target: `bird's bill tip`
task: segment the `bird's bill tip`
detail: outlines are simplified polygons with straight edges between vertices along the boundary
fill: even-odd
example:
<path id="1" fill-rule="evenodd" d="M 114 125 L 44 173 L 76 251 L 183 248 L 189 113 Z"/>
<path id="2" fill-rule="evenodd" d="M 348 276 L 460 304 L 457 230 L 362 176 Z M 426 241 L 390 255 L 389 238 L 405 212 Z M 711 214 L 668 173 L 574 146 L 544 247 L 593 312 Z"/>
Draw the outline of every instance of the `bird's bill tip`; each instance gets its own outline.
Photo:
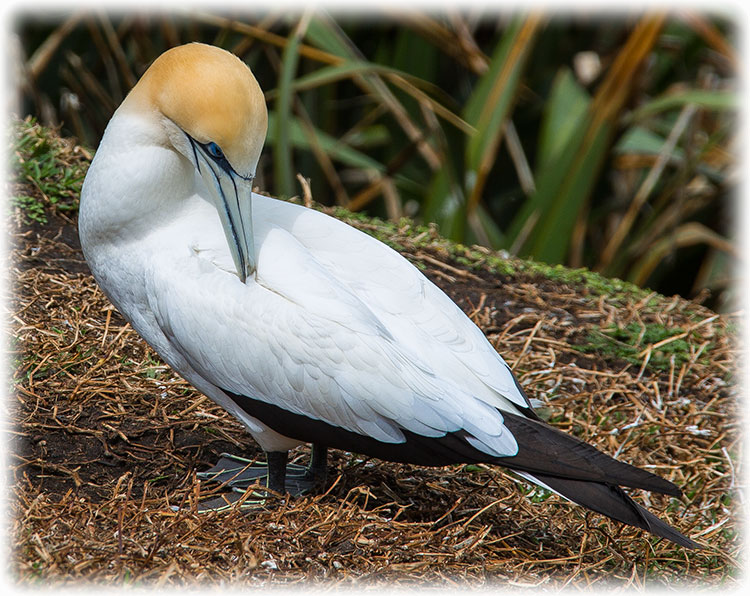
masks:
<path id="1" fill-rule="evenodd" d="M 243 177 L 232 171 L 221 170 L 212 174 L 212 180 L 205 180 L 213 192 L 217 208 L 233 260 L 240 280 L 244 283 L 255 271 L 256 265 L 252 218 L 252 196 L 253 176 Z"/>

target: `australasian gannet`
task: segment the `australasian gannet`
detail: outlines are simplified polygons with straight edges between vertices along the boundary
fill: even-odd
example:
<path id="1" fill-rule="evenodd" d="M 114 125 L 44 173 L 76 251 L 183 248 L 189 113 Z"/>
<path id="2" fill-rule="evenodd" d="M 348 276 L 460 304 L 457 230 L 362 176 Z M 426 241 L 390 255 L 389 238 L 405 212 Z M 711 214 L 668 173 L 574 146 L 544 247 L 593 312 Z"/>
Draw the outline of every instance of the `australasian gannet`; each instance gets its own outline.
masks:
<path id="1" fill-rule="evenodd" d="M 270 490 L 297 492 L 325 476 L 327 447 L 431 467 L 473 461 L 502 465 L 580 505 L 691 548 L 696 544 L 637 504 L 619 487 L 624 486 L 680 496 L 679 488 L 664 479 L 614 459 L 541 421 L 506 363 L 464 313 L 402 256 L 377 240 L 320 212 L 252 193 L 252 184 L 268 125 L 264 95 L 248 67 L 230 53 L 212 46 L 189 44 L 166 51 L 149 68 L 112 117 L 84 182 L 80 208 L 80 236 L 84 254 L 99 285 L 133 327 L 177 373 L 244 423 L 268 456 L 268 470 L 250 469 L 249 478 L 263 475 Z M 287 469 L 287 451 L 302 443 L 313 443 L 311 474 Z M 237 464 L 227 459 L 212 471 L 225 478 Z"/>

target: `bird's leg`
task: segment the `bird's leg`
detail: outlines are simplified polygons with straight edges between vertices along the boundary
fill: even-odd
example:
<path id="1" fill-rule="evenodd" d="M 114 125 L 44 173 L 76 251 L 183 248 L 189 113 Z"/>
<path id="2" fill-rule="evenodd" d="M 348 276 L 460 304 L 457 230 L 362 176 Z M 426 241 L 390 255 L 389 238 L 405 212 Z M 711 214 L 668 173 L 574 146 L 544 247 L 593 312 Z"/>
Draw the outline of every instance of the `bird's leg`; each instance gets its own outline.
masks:
<path id="1" fill-rule="evenodd" d="M 280 494 L 285 494 L 285 482 L 288 452 L 266 452 L 267 463 L 256 463 L 255 461 L 224 453 L 216 464 L 209 471 L 196 473 L 198 477 L 214 483 L 225 484 L 232 488 L 232 492 L 220 494 L 199 503 L 197 507 L 200 513 L 225 510 L 231 507 L 240 500 L 242 508 L 250 508 L 264 506 L 269 493 L 262 488 L 265 486 Z M 301 466 L 295 466 L 301 470 L 306 470 Z"/>
<path id="2" fill-rule="evenodd" d="M 313 482 L 315 488 L 320 489 L 325 486 L 327 475 L 327 447 L 319 444 L 312 444 L 310 464 L 307 471 L 307 475 Z"/>
<path id="3" fill-rule="evenodd" d="M 266 462 L 249 459 L 226 453 L 222 453 L 220 459 L 213 467 L 206 471 L 197 473 L 198 478 L 218 484 L 226 484 L 231 487 L 236 487 L 244 490 L 252 484 L 259 483 L 264 485 L 268 474 L 268 467 Z M 307 468 L 290 462 L 287 467 L 287 474 L 303 474 Z"/>
<path id="4" fill-rule="evenodd" d="M 280 451 L 276 452 L 266 452 L 267 460 L 267 488 L 281 494 L 286 494 L 286 489 L 287 467 L 288 455 L 288 451 Z"/>
<path id="5" fill-rule="evenodd" d="M 270 489 L 281 494 L 289 493 L 292 497 L 310 493 L 325 487 L 327 472 L 327 447 L 313 443 L 309 465 L 305 467 L 294 463 L 287 463 L 288 452 L 266 452 L 267 463 L 259 462 L 224 453 L 216 464 L 208 471 L 196 473 L 199 478 L 218 484 L 225 484 L 233 489 L 233 493 L 222 495 L 199 504 L 199 511 L 210 511 L 223 509 L 240 499 L 242 494 L 253 485 L 258 485 L 259 490 L 254 492 L 254 496 L 243 503 L 243 507 L 252 507 L 262 504 L 265 500 L 265 494 L 261 487 L 266 486 Z"/>
<path id="6" fill-rule="evenodd" d="M 282 495 L 286 493 L 287 470 L 300 477 L 305 474 L 307 468 L 294 464 L 287 464 L 288 452 L 266 452 L 267 463 L 260 463 L 224 453 L 215 466 L 206 472 L 197 473 L 198 477 L 214 482 L 227 485 L 232 488 L 232 492 L 217 495 L 198 504 L 198 512 L 220 511 L 230 508 L 240 500 L 242 509 L 264 506 L 269 495 L 264 486 L 273 491 Z"/>
<path id="7" fill-rule="evenodd" d="M 257 483 L 281 494 L 285 494 L 286 490 L 287 468 L 291 476 L 299 476 L 305 474 L 307 469 L 295 464 L 288 464 L 288 451 L 270 451 L 266 453 L 266 464 L 258 463 L 235 456 L 224 454 L 215 467 L 206 472 L 199 473 L 199 477 L 221 483 L 225 482 L 233 488 L 243 491 L 253 484 Z"/>

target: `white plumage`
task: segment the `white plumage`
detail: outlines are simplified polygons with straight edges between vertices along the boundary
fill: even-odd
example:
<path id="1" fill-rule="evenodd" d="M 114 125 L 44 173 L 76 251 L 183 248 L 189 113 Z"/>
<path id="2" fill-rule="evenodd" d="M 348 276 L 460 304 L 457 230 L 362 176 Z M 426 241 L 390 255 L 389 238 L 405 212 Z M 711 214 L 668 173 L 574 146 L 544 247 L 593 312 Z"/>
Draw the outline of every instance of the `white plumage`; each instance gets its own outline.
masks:
<path id="1" fill-rule="evenodd" d="M 112 118 L 83 186 L 79 223 L 82 247 L 95 277 L 115 305 L 166 362 L 192 384 L 241 420 L 266 453 L 283 453 L 302 442 L 366 452 L 389 459 L 439 465 L 456 461 L 484 461 L 505 464 L 527 477 L 599 511 L 688 545 L 689 541 L 624 496 L 612 495 L 618 483 L 675 493 L 672 484 L 615 461 L 539 422 L 508 367 L 482 333 L 442 291 L 397 253 L 377 240 L 319 212 L 250 192 L 265 131 L 266 115 L 262 94 L 250 72 L 238 59 L 219 49 L 193 44 L 168 51 L 153 65 Z M 284 458 L 280 484 L 271 487 L 284 490 Z"/>

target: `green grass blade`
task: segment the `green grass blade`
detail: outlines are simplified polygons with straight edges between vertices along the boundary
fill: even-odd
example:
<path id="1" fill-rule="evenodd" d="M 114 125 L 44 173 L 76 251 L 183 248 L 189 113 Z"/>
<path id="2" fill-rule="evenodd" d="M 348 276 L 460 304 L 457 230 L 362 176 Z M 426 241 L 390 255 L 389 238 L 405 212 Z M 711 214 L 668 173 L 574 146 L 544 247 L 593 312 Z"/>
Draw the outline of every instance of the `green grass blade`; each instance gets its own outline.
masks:
<path id="1" fill-rule="evenodd" d="M 657 156 L 661 153 L 666 139 L 661 135 L 647 128 L 639 126 L 631 126 L 620 138 L 612 149 L 614 155 L 650 155 Z M 709 165 L 707 161 L 702 161 L 695 166 L 697 172 L 704 175 L 712 181 L 721 184 L 726 183 L 726 173 Z M 677 146 L 670 151 L 670 163 L 681 164 L 685 159 L 685 152 L 681 147 Z M 710 140 L 701 148 L 701 152 L 707 151 L 716 143 Z M 723 131 L 719 131 L 717 135 L 721 140 L 723 137 Z"/>
<path id="2" fill-rule="evenodd" d="M 386 171 L 385 165 L 329 135 L 317 128 L 312 128 L 320 148 L 331 158 L 349 167 L 376 171 L 382 173 Z M 290 116 L 284 124 L 286 131 L 285 137 L 291 148 L 310 150 L 311 146 L 308 140 L 303 127 L 296 116 Z M 276 111 L 269 113 L 268 128 L 268 142 L 276 150 L 275 143 L 278 136 L 277 132 L 279 120 Z"/>
<path id="3" fill-rule="evenodd" d="M 541 23 L 541 18 L 537 16 L 527 16 L 514 19 L 499 41 L 494 52 L 487 72 L 482 76 L 467 103 L 464 112 L 464 119 L 477 130 L 470 138 L 466 147 L 467 193 L 469 197 L 467 209 L 470 213 L 479 202 L 487 176 L 494 162 L 503 132 L 503 125 L 510 112 L 515 99 L 528 56 L 533 46 L 533 38 Z"/>
<path id="4" fill-rule="evenodd" d="M 441 235 L 452 240 L 463 240 L 466 228 L 466 221 L 465 206 L 466 200 L 461 187 L 457 182 L 452 165 L 449 161 L 440 169 L 433 176 L 425 197 L 422 214 L 424 221 L 434 222 L 438 225 Z"/>
<path id="5" fill-rule="evenodd" d="M 584 88 L 578 84 L 569 68 L 561 68 L 558 73 L 553 84 L 549 100 L 545 103 L 536 158 L 536 178 L 540 177 L 550 165 L 558 158 L 572 136 L 579 130 L 590 104 L 591 98 Z"/>
<path id="6" fill-rule="evenodd" d="M 737 250 L 728 239 L 698 222 L 687 222 L 682 224 L 669 234 L 663 238 L 649 246 L 649 250 L 632 267 L 628 276 L 628 280 L 642 286 L 646 284 L 650 276 L 661 262 L 673 254 L 677 248 L 696 245 L 707 245 L 728 255 L 737 256 Z"/>
<path id="7" fill-rule="evenodd" d="M 372 63 L 366 61 L 352 60 L 339 65 L 322 67 L 311 73 L 298 78 L 291 83 L 291 88 L 296 92 L 313 89 L 317 87 L 338 82 L 357 75 L 378 75 L 393 74 L 417 81 L 415 77 L 397 69 Z M 280 91 L 272 90 L 267 94 L 269 98 L 273 98 Z"/>
<path id="8" fill-rule="evenodd" d="M 490 223 L 484 212 L 479 216 L 476 211 L 486 178 L 494 162 L 503 132 L 503 126 L 515 99 L 526 59 L 532 46 L 531 39 L 542 20 L 535 17 L 519 17 L 513 20 L 497 44 L 487 71 L 479 80 L 462 113 L 465 121 L 471 128 L 467 131 L 467 142 L 462 156 L 461 181 L 450 157 L 446 156 L 442 168 L 436 171 L 426 196 L 424 207 L 424 219 L 438 223 L 442 234 L 454 240 L 465 241 L 468 236 L 479 242 L 496 246 L 502 236 L 496 224 Z"/>
<path id="9" fill-rule="evenodd" d="M 513 233 L 517 235 L 522 225 L 530 216 L 537 220 L 532 232 L 522 245 L 521 252 L 541 261 L 552 263 L 563 262 L 567 253 L 572 232 L 579 212 L 593 187 L 605 158 L 612 131 L 611 123 L 602 123 L 596 127 L 589 126 L 589 134 L 580 134 L 573 136 L 556 161 L 548 167 L 537 181 L 537 191 L 526 204 L 523 214 L 514 223 Z"/>
<path id="10" fill-rule="evenodd" d="M 340 30 L 329 18 L 313 18 L 310 23 L 306 31 L 306 38 L 316 46 L 330 54 L 337 56 L 344 59 L 352 59 L 354 50 Z"/>
<path id="11" fill-rule="evenodd" d="M 438 87 L 428 81 L 397 68 L 376 64 L 371 62 L 353 59 L 338 65 L 323 67 L 309 74 L 300 77 L 291 82 L 290 86 L 291 92 L 296 93 L 336 83 L 340 81 L 357 77 L 377 76 L 386 78 L 414 99 L 429 105 L 440 116 L 461 130 L 473 132 L 473 128 L 443 104 L 450 101 L 450 97 Z M 281 89 L 274 89 L 266 93 L 267 99 L 275 99 L 278 95 Z"/>
<path id="12" fill-rule="evenodd" d="M 521 253 L 545 262 L 560 263 L 565 261 L 576 222 L 600 173 L 619 117 L 624 107 L 635 79 L 634 75 L 655 44 L 662 26 L 663 18 L 646 16 L 637 24 L 599 87 L 584 116 L 557 159 L 548 164 L 545 171 L 537 181 L 537 188 L 509 227 L 508 239 Z"/>
<path id="13" fill-rule="evenodd" d="M 475 210 L 469 215 L 468 222 L 468 232 L 466 240 L 466 244 L 480 244 L 488 247 L 497 249 L 505 244 L 505 236 L 497 224 L 489 213 L 480 203 Z"/>
<path id="14" fill-rule="evenodd" d="M 379 75 L 374 73 L 354 75 L 351 80 L 373 97 L 373 99 L 385 106 L 405 133 L 409 141 L 417 144 L 418 151 L 433 170 L 437 170 L 441 165 L 441 159 L 423 138 L 420 128 L 415 124 L 407 110 L 388 87 Z M 363 62 L 363 56 L 338 25 L 330 19 L 317 18 L 312 20 L 307 30 L 307 38 L 322 49 L 347 61 Z"/>
<path id="15" fill-rule="evenodd" d="M 273 153 L 275 190 L 277 194 L 288 197 L 293 195 L 295 174 L 293 166 L 292 153 L 292 145 L 290 139 L 290 130 L 292 103 L 294 98 L 293 81 L 296 74 L 299 58 L 298 48 L 304 31 L 306 20 L 304 16 L 290 38 L 283 52 L 278 91 L 274 109 L 276 122 L 274 133 L 274 149 Z"/>
<path id="16" fill-rule="evenodd" d="M 629 121 L 640 121 L 646 118 L 665 111 L 681 108 L 688 104 L 694 104 L 708 110 L 717 111 L 736 110 L 739 104 L 738 97 L 733 91 L 690 89 L 675 93 L 665 94 L 650 101 L 640 107 L 630 115 Z"/>
<path id="17" fill-rule="evenodd" d="M 658 155 L 662 150 L 666 139 L 661 135 L 647 128 L 640 126 L 632 126 L 621 137 L 613 149 L 618 154 L 635 154 Z M 683 153 L 679 147 L 675 147 L 673 154 L 682 158 Z"/>

